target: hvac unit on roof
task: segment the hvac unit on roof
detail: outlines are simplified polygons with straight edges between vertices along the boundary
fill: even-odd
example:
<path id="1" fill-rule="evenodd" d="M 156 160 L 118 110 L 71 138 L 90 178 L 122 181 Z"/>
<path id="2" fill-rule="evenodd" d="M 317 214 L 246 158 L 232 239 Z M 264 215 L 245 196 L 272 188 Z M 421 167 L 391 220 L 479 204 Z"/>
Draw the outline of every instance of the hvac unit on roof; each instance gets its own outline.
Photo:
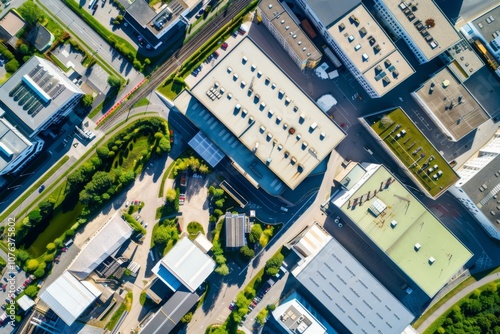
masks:
<path id="1" fill-rule="evenodd" d="M 248 60 L 246 56 L 243 56 L 242 59 L 242 63 L 245 64 L 246 64 L 246 63 Z"/>
<path id="2" fill-rule="evenodd" d="M 256 67 L 256 65 L 254 64 L 251 65 L 251 70 L 252 72 L 255 71 Z"/>
<path id="3" fill-rule="evenodd" d="M 428 259 L 429 265 L 431 265 L 436 261 L 435 258 L 431 257 Z"/>
<path id="4" fill-rule="evenodd" d="M 325 137 L 326 136 L 324 132 L 321 132 L 320 135 L 320 140 L 323 140 Z"/>
<path id="5" fill-rule="evenodd" d="M 392 220 L 390 224 L 390 226 L 394 229 L 397 225 L 397 221 L 393 220 Z"/>
<path id="6" fill-rule="evenodd" d="M 417 251 L 421 248 L 421 244 L 417 243 L 414 245 L 414 250 Z"/>

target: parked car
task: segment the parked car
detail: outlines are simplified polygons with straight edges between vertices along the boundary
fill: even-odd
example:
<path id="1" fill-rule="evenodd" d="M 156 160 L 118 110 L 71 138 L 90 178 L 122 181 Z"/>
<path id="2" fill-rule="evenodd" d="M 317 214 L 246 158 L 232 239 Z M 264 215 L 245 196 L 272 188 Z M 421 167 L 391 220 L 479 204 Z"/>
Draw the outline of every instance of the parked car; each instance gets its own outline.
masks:
<path id="1" fill-rule="evenodd" d="M 221 44 L 221 48 L 224 50 L 227 50 L 228 46 L 228 43 L 225 42 Z"/>
<path id="2" fill-rule="evenodd" d="M 5 293 L 7 286 L 7 284 L 3 284 L 2 289 Z"/>
<path id="3" fill-rule="evenodd" d="M 39 188 L 39 193 L 40 193 L 45 189 L 45 185 L 41 185 Z"/>
<path id="4" fill-rule="evenodd" d="M 62 252 L 66 252 L 68 249 L 65 247 L 61 249 Z"/>

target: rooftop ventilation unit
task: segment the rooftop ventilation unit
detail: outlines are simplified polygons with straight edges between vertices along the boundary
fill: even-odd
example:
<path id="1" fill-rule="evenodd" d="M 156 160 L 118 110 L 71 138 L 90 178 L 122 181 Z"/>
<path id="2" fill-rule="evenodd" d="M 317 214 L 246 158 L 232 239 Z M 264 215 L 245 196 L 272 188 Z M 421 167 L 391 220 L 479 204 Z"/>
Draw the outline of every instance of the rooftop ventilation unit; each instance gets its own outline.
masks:
<path id="1" fill-rule="evenodd" d="M 259 79 L 262 75 L 262 72 L 260 71 L 257 72 L 257 76 Z"/>
<path id="2" fill-rule="evenodd" d="M 303 46 L 302 51 L 306 51 L 306 47 L 304 47 Z"/>
<path id="3" fill-rule="evenodd" d="M 323 140 L 325 137 L 326 136 L 324 132 L 321 132 L 320 135 L 320 140 Z"/>
<path id="4" fill-rule="evenodd" d="M 270 140 L 274 137 L 273 136 L 272 133 L 268 132 L 267 135 L 267 139 Z"/>
<path id="5" fill-rule="evenodd" d="M 390 224 L 390 226 L 394 229 L 397 225 L 397 221 L 393 220 L 392 220 Z"/>
<path id="6" fill-rule="evenodd" d="M 256 70 L 256 65 L 254 64 L 251 65 L 251 70 L 252 72 Z"/>
<path id="7" fill-rule="evenodd" d="M 248 113 L 249 112 L 245 109 L 243 109 L 242 112 L 242 117 L 245 117 Z"/>
<path id="8" fill-rule="evenodd" d="M 232 98 L 232 94 L 230 93 L 228 93 L 227 98 L 230 100 Z"/>
<path id="9" fill-rule="evenodd" d="M 245 81 L 241 81 L 240 85 L 242 89 L 243 88 L 247 85 L 246 84 Z"/>
<path id="10" fill-rule="evenodd" d="M 300 45 L 303 43 L 300 41 L 298 41 L 297 44 Z"/>
<path id="11" fill-rule="evenodd" d="M 311 124 L 310 128 L 311 132 L 315 130 L 317 127 L 317 123 L 315 122 Z"/>
<path id="12" fill-rule="evenodd" d="M 254 154 L 256 152 L 259 146 L 259 142 L 256 142 L 254 147 L 253 150 Z"/>
<path id="13" fill-rule="evenodd" d="M 414 245 L 414 250 L 416 251 L 420 250 L 421 246 L 421 244 L 417 243 Z"/>
<path id="14" fill-rule="evenodd" d="M 227 70 L 228 73 L 231 73 L 232 72 L 232 68 L 230 67 L 228 67 Z"/>
<path id="15" fill-rule="evenodd" d="M 260 132 L 263 133 L 265 132 L 266 128 L 265 126 L 260 126 Z"/>
<path id="16" fill-rule="evenodd" d="M 236 81 L 238 79 L 238 75 L 236 72 L 233 76 L 233 80 Z"/>
<path id="17" fill-rule="evenodd" d="M 246 56 L 243 56 L 242 59 L 242 63 L 245 64 L 246 64 L 246 63 L 248 60 Z"/>
<path id="18" fill-rule="evenodd" d="M 214 84 L 214 88 L 218 88 L 220 84 L 218 84 L 220 83 L 216 81 Z"/>
<path id="19" fill-rule="evenodd" d="M 292 36 L 293 38 L 294 39 L 298 36 L 295 34 Z"/>
<path id="20" fill-rule="evenodd" d="M 291 27 L 287 26 L 285 28 L 286 30 L 290 30 L 288 29 Z"/>
<path id="21" fill-rule="evenodd" d="M 272 89 L 274 90 L 276 88 L 276 84 L 274 82 L 271 86 Z"/>
<path id="22" fill-rule="evenodd" d="M 363 61 L 368 61 L 369 57 L 365 52 L 362 56 Z"/>
<path id="23" fill-rule="evenodd" d="M 276 124 L 279 124 L 282 120 L 283 119 L 279 116 L 277 116 L 276 120 Z"/>
<path id="24" fill-rule="evenodd" d="M 430 257 L 428 261 L 429 263 L 429 265 L 431 265 L 436 261 L 435 258 L 431 257 Z"/>
<path id="25" fill-rule="evenodd" d="M 281 24 L 284 24 L 286 22 L 283 20 L 281 20 Z"/>
<path id="26" fill-rule="evenodd" d="M 270 9 L 272 9 L 273 5 L 271 4 L 269 4 L 268 7 Z"/>
<path id="27" fill-rule="evenodd" d="M 354 40 L 354 36 L 352 35 L 350 35 L 347 37 L 349 42 L 355 41 Z"/>
<path id="28" fill-rule="evenodd" d="M 359 44 L 357 44 L 354 48 L 355 51 L 359 51 L 357 50 L 361 49 L 361 45 Z"/>

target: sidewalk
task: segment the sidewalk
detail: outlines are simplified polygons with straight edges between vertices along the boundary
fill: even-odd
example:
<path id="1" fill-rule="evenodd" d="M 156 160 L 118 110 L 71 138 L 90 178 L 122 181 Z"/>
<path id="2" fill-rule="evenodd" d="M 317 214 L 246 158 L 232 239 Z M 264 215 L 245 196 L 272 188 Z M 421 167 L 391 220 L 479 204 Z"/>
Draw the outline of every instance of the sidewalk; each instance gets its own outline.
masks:
<path id="1" fill-rule="evenodd" d="M 417 329 L 418 333 L 422 333 L 435 321 L 455 304 L 461 299 L 476 289 L 493 281 L 500 278 L 500 273 L 496 273 L 491 275 L 487 276 L 480 280 L 470 285 L 459 292 L 451 298 L 444 304 L 440 307 L 420 325 Z"/>

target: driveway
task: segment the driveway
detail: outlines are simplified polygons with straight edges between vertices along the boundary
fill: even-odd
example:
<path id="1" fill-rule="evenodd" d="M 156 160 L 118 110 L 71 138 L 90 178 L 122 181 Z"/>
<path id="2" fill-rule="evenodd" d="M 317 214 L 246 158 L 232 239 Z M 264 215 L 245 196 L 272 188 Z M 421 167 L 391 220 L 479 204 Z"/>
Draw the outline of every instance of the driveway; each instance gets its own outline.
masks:
<path id="1" fill-rule="evenodd" d="M 195 174 L 188 177 L 186 192 L 186 200 L 184 205 L 180 206 L 180 212 L 182 213 L 181 224 L 183 231 L 187 231 L 187 227 L 190 222 L 195 221 L 199 222 L 203 227 L 206 235 L 208 231 L 209 209 L 207 197 L 208 195 L 207 186 L 210 182 L 210 177 L 199 175 L 201 174 Z"/>

